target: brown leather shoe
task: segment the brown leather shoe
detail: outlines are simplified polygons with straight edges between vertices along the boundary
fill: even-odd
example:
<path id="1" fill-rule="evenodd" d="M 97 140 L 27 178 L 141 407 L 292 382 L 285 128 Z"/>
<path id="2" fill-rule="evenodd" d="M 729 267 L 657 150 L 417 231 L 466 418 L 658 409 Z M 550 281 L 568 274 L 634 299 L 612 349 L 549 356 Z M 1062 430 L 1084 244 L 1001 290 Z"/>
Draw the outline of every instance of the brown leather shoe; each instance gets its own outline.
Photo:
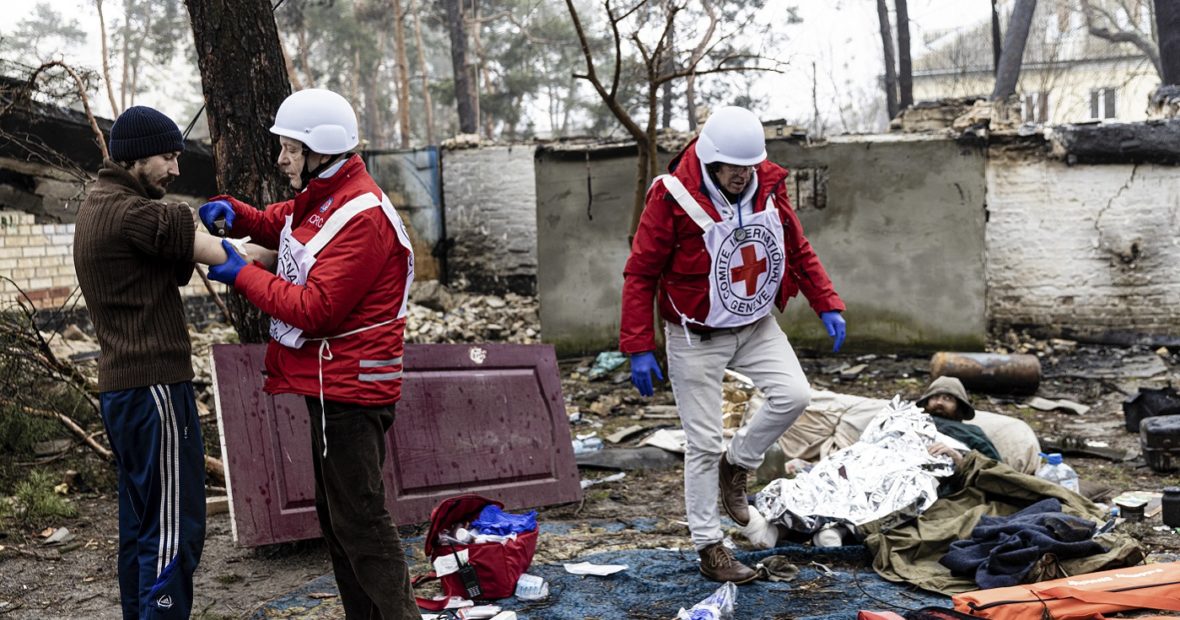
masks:
<path id="1" fill-rule="evenodd" d="M 699 551 L 700 559 L 700 571 L 707 579 L 717 582 L 732 582 L 739 585 L 752 581 L 758 577 L 758 572 L 736 560 L 732 552 L 721 541 L 707 546 Z"/>
<path id="2" fill-rule="evenodd" d="M 722 454 L 720 461 L 719 475 L 721 503 L 727 515 L 740 526 L 745 527 L 749 521 L 748 501 L 746 491 L 747 481 L 749 470 L 730 464 L 726 455 Z"/>

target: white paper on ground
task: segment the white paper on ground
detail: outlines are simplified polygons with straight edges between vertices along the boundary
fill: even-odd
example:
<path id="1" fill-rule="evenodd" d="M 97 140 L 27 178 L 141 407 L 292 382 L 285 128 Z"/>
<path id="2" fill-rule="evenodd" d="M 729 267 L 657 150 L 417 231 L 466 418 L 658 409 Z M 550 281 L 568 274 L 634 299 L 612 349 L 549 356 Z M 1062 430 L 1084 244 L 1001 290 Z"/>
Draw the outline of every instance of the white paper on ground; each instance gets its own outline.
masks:
<path id="1" fill-rule="evenodd" d="M 581 563 L 564 564 L 564 568 L 568 573 L 576 575 L 584 575 L 607 576 L 628 569 L 628 565 L 599 564 L 595 564 L 587 562 L 579 562 Z"/>
<path id="2" fill-rule="evenodd" d="M 653 446 L 671 452 L 684 454 L 686 450 L 686 441 L 685 432 L 681 429 L 662 429 L 657 431 L 640 442 L 640 446 Z"/>

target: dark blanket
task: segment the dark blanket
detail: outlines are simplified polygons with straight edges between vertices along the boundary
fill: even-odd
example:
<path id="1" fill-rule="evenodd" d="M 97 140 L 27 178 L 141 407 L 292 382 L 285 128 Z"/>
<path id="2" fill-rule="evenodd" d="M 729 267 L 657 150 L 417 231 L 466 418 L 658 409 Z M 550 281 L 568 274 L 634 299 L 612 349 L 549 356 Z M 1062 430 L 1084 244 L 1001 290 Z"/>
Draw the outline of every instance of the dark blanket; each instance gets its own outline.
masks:
<path id="1" fill-rule="evenodd" d="M 1104 553 L 1106 549 L 1092 539 L 1096 528 L 1094 522 L 1063 513 L 1061 502 L 1055 498 L 1045 498 L 1010 516 L 983 516 L 972 531 L 970 539 L 954 541 L 940 563 L 957 576 L 973 577 L 981 589 L 1004 587 L 1021 584 L 1030 571 L 1045 554 L 1052 554 L 1058 560 L 1082 557 Z"/>

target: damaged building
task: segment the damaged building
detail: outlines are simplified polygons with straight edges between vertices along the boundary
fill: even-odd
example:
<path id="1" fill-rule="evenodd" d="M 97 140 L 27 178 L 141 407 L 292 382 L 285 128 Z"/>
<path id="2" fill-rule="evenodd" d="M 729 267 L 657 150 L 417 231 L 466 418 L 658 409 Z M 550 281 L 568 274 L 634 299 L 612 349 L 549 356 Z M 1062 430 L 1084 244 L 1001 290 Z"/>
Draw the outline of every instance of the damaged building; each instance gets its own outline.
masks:
<path id="1" fill-rule="evenodd" d="M 816 143 L 769 128 L 768 154 L 793 170 L 789 189 L 803 225 L 849 305 L 851 347 L 980 349 L 992 331 L 1030 327 L 1051 335 L 1107 342 L 1173 342 L 1180 329 L 1180 282 L 1171 267 L 1176 261 L 1177 157 L 1180 120 L 1060 127 L 1030 135 L 945 131 L 938 107 L 918 107 L 906 113 L 927 131 L 836 138 Z M 367 163 L 412 228 L 420 277 L 495 295 L 538 295 L 544 339 L 566 352 L 609 349 L 617 338 L 622 268 L 629 250 L 627 229 L 633 193 L 633 145 L 545 143 L 537 145 L 450 147 L 364 153 Z M 81 197 L 82 183 L 100 164 L 87 121 L 81 113 L 40 105 L 34 112 L 7 114 L 0 124 L 6 135 L 29 135 L 70 159 L 65 167 L 38 161 L 26 146 L 10 139 L 0 146 L 0 271 L 14 282 L 0 282 L 0 293 L 10 300 L 17 286 L 43 307 L 59 306 L 74 288 L 71 245 L 73 213 Z M 190 142 L 171 198 L 197 204 L 216 192 L 208 147 Z M 793 303 L 781 320 L 795 341 L 818 345 L 825 337 L 803 303 Z M 196 280 L 184 292 L 196 302 L 209 294 Z"/>

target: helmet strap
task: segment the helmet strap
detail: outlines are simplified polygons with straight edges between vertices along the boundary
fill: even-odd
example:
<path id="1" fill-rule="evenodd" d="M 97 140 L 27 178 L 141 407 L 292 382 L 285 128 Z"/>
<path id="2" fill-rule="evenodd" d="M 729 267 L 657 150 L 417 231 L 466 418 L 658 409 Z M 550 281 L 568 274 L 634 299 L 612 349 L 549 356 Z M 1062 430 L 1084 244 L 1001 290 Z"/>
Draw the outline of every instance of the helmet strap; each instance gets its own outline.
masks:
<path id="1" fill-rule="evenodd" d="M 706 164 L 705 168 L 713 184 L 722 195 L 732 204 L 736 204 L 739 200 L 741 196 L 740 194 L 733 194 L 723 187 L 716 172 L 720 169 L 720 163 L 714 162 L 715 163 Z"/>
<path id="2" fill-rule="evenodd" d="M 304 146 L 303 150 L 304 162 L 303 169 L 301 173 L 302 186 L 305 190 L 311 179 L 317 177 L 325 170 L 341 159 L 346 154 L 338 154 L 332 155 L 313 170 L 308 170 L 308 160 L 307 155 L 311 152 L 309 148 Z"/>

